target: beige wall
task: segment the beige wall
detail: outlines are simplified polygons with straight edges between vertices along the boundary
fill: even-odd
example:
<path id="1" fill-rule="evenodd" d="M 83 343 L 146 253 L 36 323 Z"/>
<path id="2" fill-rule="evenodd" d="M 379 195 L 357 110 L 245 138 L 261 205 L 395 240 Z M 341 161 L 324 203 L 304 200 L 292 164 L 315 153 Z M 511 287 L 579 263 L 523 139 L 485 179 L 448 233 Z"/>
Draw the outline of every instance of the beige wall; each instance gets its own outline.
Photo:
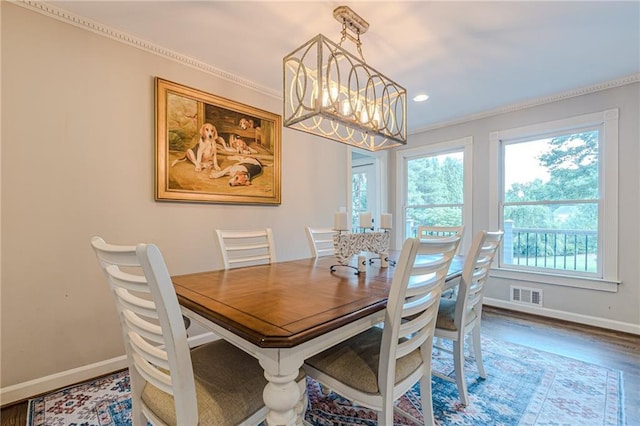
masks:
<path id="1" fill-rule="evenodd" d="M 347 147 L 284 129 L 282 147 L 282 204 L 278 206 L 245 206 L 154 202 L 154 76 L 160 77 L 280 114 L 283 101 L 212 75 L 2 1 L 2 225 L 1 388 L 117 357 L 124 353 L 114 307 L 88 240 L 95 234 L 117 243 L 154 242 L 162 249 L 170 272 L 176 274 L 223 267 L 214 240 L 214 227 L 235 228 L 273 227 L 278 258 L 283 260 L 310 256 L 303 226 L 331 226 L 337 207 L 346 205 Z"/>

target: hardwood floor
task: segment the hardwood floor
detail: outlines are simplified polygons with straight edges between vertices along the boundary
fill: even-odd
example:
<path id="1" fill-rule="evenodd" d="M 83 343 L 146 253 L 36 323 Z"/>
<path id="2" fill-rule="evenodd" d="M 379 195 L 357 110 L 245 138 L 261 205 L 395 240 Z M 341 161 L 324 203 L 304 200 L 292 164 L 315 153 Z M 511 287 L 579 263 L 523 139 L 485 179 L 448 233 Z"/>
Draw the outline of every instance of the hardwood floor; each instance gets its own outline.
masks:
<path id="1" fill-rule="evenodd" d="M 483 306 L 482 333 L 497 340 L 501 340 L 526 346 L 590 363 L 622 371 L 623 375 L 623 388 L 625 400 L 625 412 L 628 425 L 640 425 L 640 336 L 614 331 L 586 326 L 574 323 L 489 307 Z"/>
<path id="2" fill-rule="evenodd" d="M 503 340 L 595 364 L 623 371 L 626 420 L 628 425 L 640 424 L 640 336 L 585 326 L 578 324 L 484 306 L 482 328 L 484 334 L 496 340 Z M 0 415 L 1 426 L 22 426 L 26 425 L 27 409 L 27 401 L 2 408 Z"/>

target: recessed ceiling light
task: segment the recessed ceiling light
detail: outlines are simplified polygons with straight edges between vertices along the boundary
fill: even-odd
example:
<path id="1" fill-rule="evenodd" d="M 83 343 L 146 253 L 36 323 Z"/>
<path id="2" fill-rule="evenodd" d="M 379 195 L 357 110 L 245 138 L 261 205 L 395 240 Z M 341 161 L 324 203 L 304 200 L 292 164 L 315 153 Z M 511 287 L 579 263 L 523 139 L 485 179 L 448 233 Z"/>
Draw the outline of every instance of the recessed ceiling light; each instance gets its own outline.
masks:
<path id="1" fill-rule="evenodd" d="M 426 101 L 429 97 L 428 95 L 424 94 L 418 94 L 420 95 L 416 95 L 413 99 L 413 101 L 418 102 L 422 102 Z"/>

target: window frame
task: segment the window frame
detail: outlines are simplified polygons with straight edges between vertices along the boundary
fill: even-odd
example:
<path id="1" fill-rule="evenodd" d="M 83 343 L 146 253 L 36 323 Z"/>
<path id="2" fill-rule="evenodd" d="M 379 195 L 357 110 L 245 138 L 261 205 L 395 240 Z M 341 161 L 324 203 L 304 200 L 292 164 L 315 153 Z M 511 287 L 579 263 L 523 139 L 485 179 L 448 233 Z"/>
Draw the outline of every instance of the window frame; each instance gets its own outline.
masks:
<path id="1" fill-rule="evenodd" d="M 464 235 L 461 241 L 460 253 L 466 253 L 471 243 L 471 238 L 473 234 L 472 219 L 473 172 L 472 168 L 473 156 L 473 136 L 468 136 L 461 138 L 408 149 L 398 150 L 396 154 L 396 168 L 398 178 L 396 182 L 396 215 L 394 226 L 398 231 L 395 235 L 396 246 L 400 247 L 405 238 L 407 198 L 406 192 L 408 185 L 407 162 L 414 159 L 445 154 L 455 152 L 463 152 L 463 192 L 462 223 L 465 227 Z"/>
<path id="2" fill-rule="evenodd" d="M 598 165 L 599 169 L 598 226 L 598 260 L 601 264 L 601 277 L 576 273 L 572 274 L 565 271 L 558 273 L 545 269 L 541 271 L 518 269 L 502 264 L 502 252 L 497 254 L 492 275 L 497 277 L 564 286 L 616 292 L 619 281 L 617 258 L 618 258 L 618 130 L 619 112 L 617 108 L 604 111 L 514 128 L 490 132 L 490 225 L 492 229 L 502 228 L 502 221 L 504 209 L 503 166 L 504 154 L 503 145 L 518 140 L 531 140 L 544 138 L 551 134 L 566 133 L 596 126 L 600 132 Z"/>

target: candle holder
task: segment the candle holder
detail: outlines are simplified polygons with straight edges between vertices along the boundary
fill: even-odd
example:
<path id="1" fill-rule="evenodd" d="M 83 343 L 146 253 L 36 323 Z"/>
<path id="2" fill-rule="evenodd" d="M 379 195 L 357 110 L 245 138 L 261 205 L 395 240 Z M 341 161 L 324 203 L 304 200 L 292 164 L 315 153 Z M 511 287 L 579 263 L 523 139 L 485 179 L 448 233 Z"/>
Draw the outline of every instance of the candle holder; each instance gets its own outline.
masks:
<path id="1" fill-rule="evenodd" d="M 372 252 L 378 254 L 385 254 L 384 260 L 387 260 L 386 254 L 389 248 L 390 236 L 389 232 L 371 231 L 373 232 L 353 233 L 345 233 L 339 232 L 334 235 L 334 242 L 335 254 L 339 263 L 330 267 L 330 271 L 334 272 L 336 266 L 345 266 L 356 269 L 356 275 L 359 275 L 360 269 L 349 265 L 350 260 L 353 255 L 363 252 Z"/>
<path id="2" fill-rule="evenodd" d="M 383 252 L 380 252 L 380 257 L 378 257 L 372 258 L 368 260 L 369 264 L 372 265 L 374 261 L 379 260 L 381 264 L 381 267 L 386 267 L 390 265 L 395 267 L 396 265 L 396 261 L 390 259 L 389 260 L 387 251 Z M 382 232 L 388 235 L 390 240 L 390 229 L 392 228 L 380 228 L 380 232 Z M 387 244 L 387 248 L 388 250 L 388 246 Z"/>
<path id="3" fill-rule="evenodd" d="M 353 235 L 344 230 L 336 230 L 337 232 L 333 238 L 336 255 L 339 263 L 330 266 L 330 272 L 335 272 L 337 267 L 345 267 L 355 269 L 354 275 L 359 275 L 360 271 L 359 264 L 357 267 L 348 264 L 351 257 L 355 253 L 348 254 L 349 252 L 348 245 L 343 244 L 348 235 Z"/>

